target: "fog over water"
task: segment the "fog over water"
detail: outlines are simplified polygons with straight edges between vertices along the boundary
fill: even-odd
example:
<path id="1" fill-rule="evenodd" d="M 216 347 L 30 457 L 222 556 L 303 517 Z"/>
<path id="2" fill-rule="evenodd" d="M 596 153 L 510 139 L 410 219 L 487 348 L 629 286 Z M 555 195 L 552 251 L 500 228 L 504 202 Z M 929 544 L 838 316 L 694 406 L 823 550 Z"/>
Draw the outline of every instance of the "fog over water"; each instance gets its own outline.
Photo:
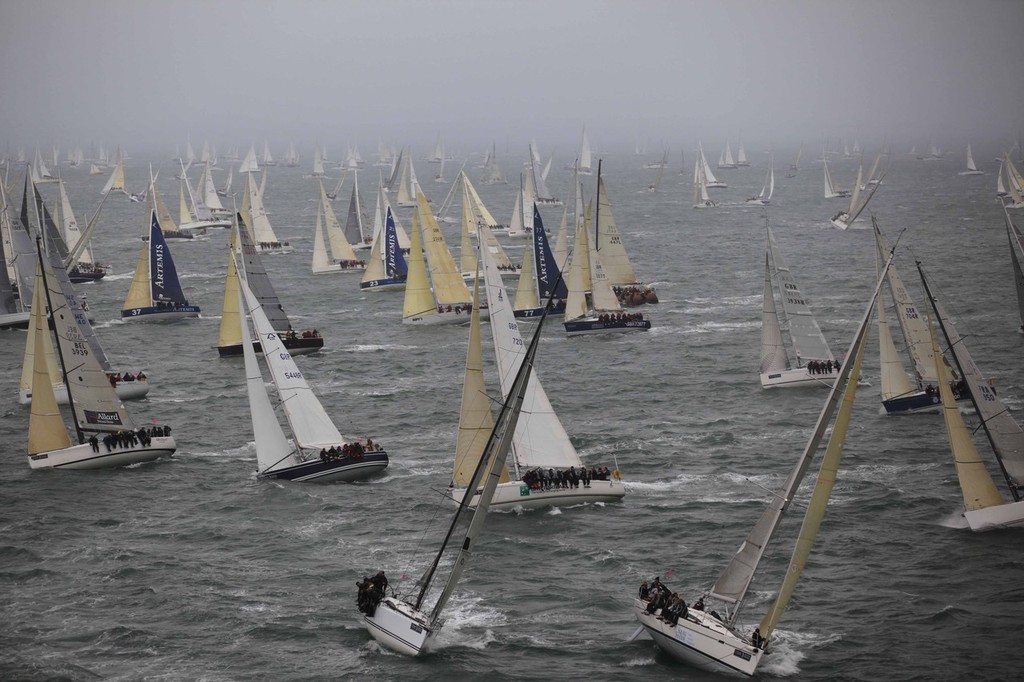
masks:
<path id="1" fill-rule="evenodd" d="M 0 113 L 7 145 L 124 145 L 131 150 L 170 154 L 175 143 L 247 146 L 266 139 L 277 149 L 293 140 L 305 155 L 316 141 L 334 148 L 357 143 L 366 154 L 381 141 L 426 149 L 440 133 L 453 149 L 467 151 L 495 142 L 516 147 L 535 137 L 546 152 L 556 145 L 567 152 L 584 124 L 595 146 L 691 147 L 699 137 L 712 143 L 741 135 L 754 148 L 833 138 L 960 145 L 969 141 L 1009 146 L 1018 133 L 1024 101 L 1020 28 L 1024 23 L 1024 3 L 1012 1 L 900 0 L 855 2 L 784 0 L 778 2 L 541 0 L 319 1 L 102 0 L 91 2 L 1 0 L 0 51 L 4 71 Z"/>

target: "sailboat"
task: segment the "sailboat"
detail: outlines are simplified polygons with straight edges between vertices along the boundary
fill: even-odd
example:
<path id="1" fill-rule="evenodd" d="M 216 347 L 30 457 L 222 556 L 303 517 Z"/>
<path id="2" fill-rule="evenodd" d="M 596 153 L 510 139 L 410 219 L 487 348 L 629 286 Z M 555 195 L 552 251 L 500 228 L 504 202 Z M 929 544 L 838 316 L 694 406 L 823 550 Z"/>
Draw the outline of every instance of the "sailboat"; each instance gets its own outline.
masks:
<path id="1" fill-rule="evenodd" d="M 736 161 L 736 165 L 739 167 L 746 167 L 751 165 L 745 151 L 744 145 L 741 138 L 738 147 Z"/>
<path id="2" fill-rule="evenodd" d="M 263 149 L 262 157 L 260 161 L 261 165 L 266 166 L 276 166 L 277 164 L 273 158 L 270 150 L 268 141 L 265 140 L 264 144 Z"/>
<path id="3" fill-rule="evenodd" d="M 1007 179 L 1004 189 L 1010 197 L 1009 202 L 1004 202 L 1004 209 L 1019 209 L 1024 208 L 1024 180 L 1019 172 L 1010 159 L 1009 153 L 1004 154 L 1002 165 Z"/>
<path id="4" fill-rule="evenodd" d="M 226 197 L 231 195 L 231 189 L 233 181 L 234 166 L 230 166 L 225 186 L 221 189 L 216 190 L 219 196 Z"/>
<path id="5" fill-rule="evenodd" d="M 33 375 L 27 455 L 31 468 L 93 469 L 125 466 L 171 456 L 176 450 L 175 441 L 164 427 L 138 428 L 119 398 L 97 356 L 92 329 L 59 259 L 53 252 L 46 257 L 39 246 L 32 310 Z M 59 410 L 46 357 L 46 344 L 51 324 L 57 341 L 52 347 L 59 361 L 62 382 L 70 393 L 70 405 L 78 443 L 73 444 Z"/>
<path id="6" fill-rule="evenodd" d="M 319 183 L 320 189 L 320 202 L 318 206 L 314 238 L 312 269 L 313 274 L 322 274 L 334 272 L 363 273 L 366 263 L 359 259 L 337 220 L 321 179 Z"/>
<path id="7" fill-rule="evenodd" d="M 212 207 L 196 199 L 183 165 L 181 175 L 180 206 L 179 210 L 180 218 L 178 229 L 183 232 L 205 234 L 208 228 L 227 228 L 231 227 L 231 221 L 224 216 L 224 208 L 220 201 L 212 184 L 212 179 L 207 174 L 209 169 L 207 164 L 200 182 L 204 193 L 208 193 L 206 200 L 216 201 Z M 215 213 L 213 209 L 219 209 L 220 213 Z"/>
<path id="8" fill-rule="evenodd" d="M 887 272 L 887 284 L 902 341 L 913 368 L 913 381 L 907 374 L 895 344 L 888 324 L 884 294 L 880 296 L 878 311 L 881 395 L 883 406 L 887 414 L 897 415 L 926 412 L 936 412 L 940 410 L 939 377 L 934 368 L 937 360 L 933 355 L 928 328 L 921 310 L 911 298 L 896 267 L 893 263 Z M 889 245 L 878 225 L 877 220 L 872 219 L 878 257 L 883 259 L 890 251 Z M 966 400 L 967 396 L 959 388 L 955 388 L 957 400 Z"/>
<path id="9" fill-rule="evenodd" d="M 258 465 L 257 478 L 310 482 L 328 482 L 361 480 L 382 473 L 389 463 L 388 453 L 371 439 L 363 443 L 347 441 L 338 430 L 283 343 L 282 337 L 274 328 L 256 297 L 245 282 L 241 280 L 238 303 L 246 313 L 242 318 L 241 333 L 249 402 Z M 279 399 L 279 405 L 291 432 L 290 440 L 283 430 L 268 395 L 245 316 L 250 318 Z"/>
<path id="10" fill-rule="evenodd" d="M 737 168 L 732 152 L 729 141 L 726 145 L 720 156 L 718 167 L 720 169 L 733 169 Z"/>
<path id="11" fill-rule="evenodd" d="M 358 173 L 353 171 L 353 186 L 344 231 L 346 239 L 353 249 L 358 250 L 370 249 L 373 241 L 372 234 L 367 234 L 363 226 L 363 220 L 361 202 L 358 187 Z"/>
<path id="12" fill-rule="evenodd" d="M 532 182 L 532 187 L 535 191 L 536 195 L 535 199 L 538 204 L 544 206 L 558 206 L 562 205 L 561 199 L 555 197 L 551 191 L 547 187 L 545 178 L 546 174 L 540 169 L 538 160 L 540 157 L 535 142 L 531 141 L 530 146 L 530 167 Z M 524 203 L 524 211 L 528 210 Z"/>
<path id="13" fill-rule="evenodd" d="M 634 306 L 658 302 L 658 297 L 653 287 L 638 280 L 631 261 L 626 251 L 622 236 L 614 216 L 602 169 L 602 160 L 599 160 L 598 169 L 594 247 L 600 258 L 601 265 L 608 283 L 623 306 Z"/>
<path id="14" fill-rule="evenodd" d="M 1024 270 L 1021 265 L 1024 261 L 1024 236 L 1011 219 L 1004 205 L 1004 216 L 1009 242 L 1012 268 L 1014 275 L 1015 290 L 1017 295 L 1020 326 L 1017 331 L 1024 334 Z"/>
<path id="15" fill-rule="evenodd" d="M 467 318 L 461 314 L 472 312 L 471 296 L 424 195 L 420 192 L 417 196 L 418 206 L 413 218 L 412 235 L 405 291 L 402 322 L 406 324 L 431 325 L 462 322 Z"/>
<path id="16" fill-rule="evenodd" d="M 427 159 L 429 163 L 441 163 L 445 158 L 445 148 L 443 138 L 439 132 L 437 137 L 434 149 L 432 155 Z"/>
<path id="17" fill-rule="evenodd" d="M 774 177 L 773 156 L 770 155 L 768 168 L 763 186 L 760 192 L 757 196 L 747 199 L 746 203 L 756 205 L 769 205 L 774 189 Z"/>
<path id="18" fill-rule="evenodd" d="M 268 253 L 288 253 L 293 249 L 288 242 L 281 242 L 274 231 L 263 203 L 262 188 L 257 188 L 252 172 L 247 175 L 247 191 L 243 202 L 242 213 L 246 218 L 246 226 L 251 229 L 251 235 L 254 246 L 261 252 Z"/>
<path id="19" fill-rule="evenodd" d="M 490 185 L 495 184 L 507 184 L 507 181 L 503 175 L 496 157 L 496 145 L 492 144 L 492 148 L 486 158 L 480 180 L 482 184 Z"/>
<path id="20" fill-rule="evenodd" d="M 795 177 L 798 170 L 799 172 L 800 161 L 802 156 L 803 146 L 802 142 L 799 147 L 796 155 L 793 162 L 789 165 L 789 172 L 786 173 L 785 178 L 791 178 Z"/>
<path id="21" fill-rule="evenodd" d="M 381 291 L 388 290 L 400 290 L 405 288 L 408 269 L 398 237 L 395 217 L 389 204 L 384 208 L 386 216 L 383 230 L 376 234 L 368 261 L 360 285 L 360 289 Z"/>
<path id="22" fill-rule="evenodd" d="M 656 176 L 654 181 L 646 187 L 646 191 L 652 193 L 657 192 L 663 177 L 665 169 L 667 166 L 667 158 L 666 162 L 658 167 Z"/>
<path id="23" fill-rule="evenodd" d="M 917 265 L 934 317 L 935 325 L 929 324 L 930 336 L 939 382 L 943 415 L 964 502 L 964 516 L 971 530 L 980 531 L 1024 525 L 1024 501 L 1020 498 L 1024 485 L 1024 432 L 973 361 L 964 341 L 933 292 L 919 261 Z M 1000 493 L 974 442 L 955 401 L 948 369 L 942 361 L 935 330 L 936 325 L 940 329 L 957 366 L 980 421 L 983 431 L 1006 481 L 1013 501 L 1008 503 Z"/>
<path id="24" fill-rule="evenodd" d="M 541 302 L 546 301 L 554 314 L 564 313 L 568 292 L 558 264 L 553 255 L 538 208 L 533 205 L 535 228 L 532 233 L 531 243 L 524 251 L 523 262 L 513 303 L 513 314 L 515 318 L 539 318 L 545 311 L 545 306 Z"/>
<path id="25" fill-rule="evenodd" d="M 726 188 L 729 186 L 723 181 L 718 180 L 714 174 L 708 161 L 705 155 L 701 144 L 699 142 L 697 160 L 702 169 L 705 186 L 708 188 Z"/>
<path id="26" fill-rule="evenodd" d="M 581 141 L 579 149 L 578 158 L 575 165 L 576 172 L 580 175 L 592 175 L 592 152 L 585 126 L 583 129 Z"/>
<path id="27" fill-rule="evenodd" d="M 325 169 L 321 147 L 317 142 L 314 149 L 314 154 L 312 166 L 312 171 L 311 175 L 314 177 L 323 177 L 325 174 Z"/>
<path id="28" fill-rule="evenodd" d="M 491 503 L 493 509 L 526 509 L 585 502 L 606 502 L 620 500 L 625 494 L 619 468 L 591 481 L 585 472 L 581 459 L 553 408 L 534 369 L 531 373 L 523 402 L 523 412 L 516 427 L 510 460 L 511 476 L 503 471 Z M 481 453 L 480 446 L 485 440 L 493 422 L 490 417 L 490 400 L 484 387 L 479 328 L 471 331 L 453 478 L 448 490 L 454 501 L 463 503 L 470 488 L 465 487 Z M 479 260 L 483 273 L 493 346 L 503 398 L 507 398 L 525 349 L 501 275 L 488 249 L 481 247 Z M 557 476 L 550 476 L 550 472 L 564 473 L 563 484 L 559 486 Z M 545 297 L 549 314 L 553 312 L 553 302 L 550 297 Z M 470 496 L 470 505 L 475 504 L 476 494 Z"/>
<path id="29" fill-rule="evenodd" d="M 252 173 L 257 172 L 260 170 L 254 146 L 252 144 L 249 150 L 241 162 L 239 168 L 239 173 Z"/>
<path id="30" fill-rule="evenodd" d="M 640 624 L 636 634 L 646 631 L 659 647 L 674 658 L 710 672 L 753 676 L 771 647 L 771 637 L 787 606 L 810 555 L 838 473 L 840 460 L 850 423 L 871 313 L 882 282 L 880 277 L 847 353 L 850 360 L 840 371 L 821 411 L 809 440 L 782 487 L 774 496 L 730 562 L 706 596 L 724 604 L 724 616 L 711 609 L 682 609 L 677 618 L 654 595 L 634 600 L 634 613 Z M 772 604 L 751 635 L 744 634 L 737 623 L 739 613 L 762 558 L 785 515 L 823 439 L 834 414 L 835 419 L 787 569 Z"/>
<path id="31" fill-rule="evenodd" d="M 241 320 L 237 300 L 240 279 L 244 279 L 262 307 L 273 328 L 281 338 L 285 348 L 292 355 L 306 354 L 316 352 L 323 348 L 324 338 L 317 329 L 308 329 L 298 332 L 293 329 L 291 322 L 273 286 L 251 237 L 251 231 L 245 223 L 245 215 L 240 212 L 237 216 L 237 226 L 232 229 L 231 250 L 233 255 L 229 256 L 217 350 L 220 357 L 238 356 L 243 354 L 241 331 Z M 234 254 L 240 255 L 241 271 L 236 266 Z M 263 352 L 259 342 L 255 340 L 255 353 Z"/>
<path id="32" fill-rule="evenodd" d="M 71 258 L 76 252 L 72 263 L 69 259 L 66 264 L 69 268 L 69 277 L 73 283 L 96 281 L 103 278 L 109 269 L 109 265 L 103 264 L 95 261 L 88 243 L 88 238 L 83 236 L 73 212 L 64 182 L 59 177 L 58 181 L 59 191 L 59 205 L 58 220 L 62 226 L 62 236 Z M 90 224 L 91 225 L 97 220 L 99 213 L 99 207 Z M 104 194 L 100 207 L 106 199 Z"/>
<path id="33" fill-rule="evenodd" d="M 870 200 L 881 185 L 884 172 L 879 176 L 874 184 L 868 184 L 863 190 L 863 165 L 861 164 L 858 169 L 857 179 L 850 200 L 850 206 L 845 210 L 840 210 L 831 218 L 830 223 L 838 229 L 845 230 L 849 228 L 865 208 Z"/>
<path id="34" fill-rule="evenodd" d="M 771 227 L 766 224 L 767 236 L 763 298 L 760 376 L 762 388 L 813 386 L 832 386 L 840 369 L 810 309 L 778 248 Z M 784 320 L 787 324 L 789 336 L 797 360 L 791 363 L 782 334 Z M 782 314 L 778 311 L 775 301 L 775 289 L 782 304 Z"/>
<path id="35" fill-rule="evenodd" d="M 411 152 L 402 157 L 396 197 L 396 203 L 398 207 L 416 207 L 418 203 L 419 186 L 415 175 L 415 171 L 412 160 Z"/>
<path id="36" fill-rule="evenodd" d="M 295 149 L 293 142 L 289 142 L 289 146 L 284 159 L 284 165 L 287 167 L 298 167 L 300 159 Z"/>
<path id="37" fill-rule="evenodd" d="M 847 197 L 851 196 L 851 191 L 840 189 L 833 181 L 828 168 L 827 155 L 822 158 L 823 163 L 824 183 L 824 196 L 826 199 Z M 859 188 L 860 182 L 859 177 L 857 185 Z"/>
<path id="38" fill-rule="evenodd" d="M 718 204 L 711 199 L 708 191 L 707 172 L 699 157 L 695 162 L 694 179 L 693 208 L 698 209 L 718 207 Z"/>
<path id="39" fill-rule="evenodd" d="M 959 172 L 958 175 L 963 176 L 984 174 L 984 172 L 978 169 L 973 158 L 971 147 L 969 142 L 966 148 L 965 165 L 965 170 Z"/>
<path id="40" fill-rule="evenodd" d="M 25 329 L 29 327 L 30 311 L 23 297 L 31 296 L 32 280 L 28 272 L 29 266 L 34 264 L 34 252 L 26 229 L 12 218 L 10 213 L 6 187 L 0 181 L 0 329 Z"/>
<path id="41" fill-rule="evenodd" d="M 161 229 L 156 210 L 149 212 L 150 220 L 149 238 L 143 243 L 129 290 L 121 311 L 121 320 L 172 320 L 200 316 L 200 307 L 189 303 L 183 292 L 170 251 Z"/>
<path id="42" fill-rule="evenodd" d="M 576 224 L 575 245 L 569 265 L 567 280 L 567 295 L 563 323 L 567 336 L 625 332 L 646 331 L 651 328 L 651 322 L 641 313 L 624 313 L 621 305 L 605 276 L 597 250 L 591 243 L 588 235 L 591 222 L 591 212 L 588 206 L 584 220 Z"/>
<path id="43" fill-rule="evenodd" d="M 364 621 L 370 635 L 383 646 L 402 654 L 416 656 L 426 653 L 434 643 L 443 624 L 442 615 L 474 550 L 502 474 L 506 471 L 506 464 L 526 396 L 543 326 L 543 315 L 507 392 L 508 397 L 503 403 L 486 440 L 479 444 L 477 463 L 468 477 L 465 487 L 469 490 L 481 490 L 473 507 L 464 502 L 458 505 L 437 554 L 426 572 L 417 582 L 419 592 L 406 598 L 399 594 L 382 597 L 379 602 L 366 604 Z M 432 606 L 427 610 L 427 595 L 435 593 L 443 577 L 438 571 L 444 561 L 448 574 Z M 480 298 L 477 286 L 472 315 L 479 335 Z"/>
<path id="44" fill-rule="evenodd" d="M 125 173 L 122 155 L 119 149 L 115 166 L 108 180 L 101 191 L 104 195 L 112 191 L 119 191 L 125 194 L 129 194 L 126 188 L 125 181 Z"/>

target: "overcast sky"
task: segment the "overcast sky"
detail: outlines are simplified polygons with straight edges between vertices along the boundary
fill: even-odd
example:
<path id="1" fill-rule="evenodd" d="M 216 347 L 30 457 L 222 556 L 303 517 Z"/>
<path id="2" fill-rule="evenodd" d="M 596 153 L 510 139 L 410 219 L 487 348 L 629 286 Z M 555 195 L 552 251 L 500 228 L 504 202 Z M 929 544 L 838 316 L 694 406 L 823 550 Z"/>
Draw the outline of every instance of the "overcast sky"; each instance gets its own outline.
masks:
<path id="1" fill-rule="evenodd" d="M 189 136 L 197 150 L 205 139 L 221 148 L 268 140 L 278 149 L 293 141 L 309 149 L 316 140 L 336 149 L 354 141 L 369 156 L 379 140 L 428 148 L 440 132 L 451 149 L 476 150 L 492 141 L 517 146 L 535 137 L 544 149 L 576 145 L 584 123 L 595 149 L 630 148 L 635 144 L 689 148 L 699 137 L 711 143 L 740 135 L 755 147 L 824 138 L 1009 142 L 1018 134 L 1024 114 L 1023 2 L 1019 0 L 778 0 L 766 3 L 725 0 L 371 0 L 0 0 L 0 114 L 7 145 L 122 144 L 135 151 L 168 152 Z"/>

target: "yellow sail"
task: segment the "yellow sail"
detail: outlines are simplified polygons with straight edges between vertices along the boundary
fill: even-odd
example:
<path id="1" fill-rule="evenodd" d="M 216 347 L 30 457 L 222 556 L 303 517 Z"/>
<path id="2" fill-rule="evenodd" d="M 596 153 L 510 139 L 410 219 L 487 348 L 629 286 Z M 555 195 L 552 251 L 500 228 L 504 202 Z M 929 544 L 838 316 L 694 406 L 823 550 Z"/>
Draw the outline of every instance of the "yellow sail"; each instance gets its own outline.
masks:
<path id="1" fill-rule="evenodd" d="M 435 301 L 439 305 L 457 305 L 470 303 L 472 297 L 464 281 L 426 199 L 421 191 L 417 195 L 417 209 L 423 232 L 423 239 L 427 263 L 430 269 L 430 277 Z"/>
<path id="2" fill-rule="evenodd" d="M 370 254 L 361 279 L 361 283 L 367 283 L 376 280 L 384 279 L 387 275 L 383 257 L 381 252 L 382 246 L 382 242 L 385 237 L 385 231 L 382 229 L 375 235 Z"/>
<path id="3" fill-rule="evenodd" d="M 122 309 L 127 310 L 152 306 L 152 297 L 150 285 L 149 260 L 149 242 L 143 242 L 132 281 Z M 148 215 L 152 221 L 152 211 Z M 151 234 L 151 230 L 147 230 L 147 234 Z"/>
<path id="4" fill-rule="evenodd" d="M 774 603 L 762 620 L 759 627 L 761 636 L 767 639 L 773 631 L 786 608 L 808 559 L 814 542 L 827 508 L 830 495 L 834 486 L 856 395 L 857 384 L 866 342 L 862 337 L 855 352 L 854 361 L 819 471 L 815 487 L 811 496 L 785 578 Z"/>
<path id="5" fill-rule="evenodd" d="M 878 316 L 879 349 L 881 384 L 881 396 L 884 401 L 912 394 L 915 390 L 910 382 L 894 344 L 885 315 L 884 297 L 880 293 L 880 300 L 877 308 Z"/>
<path id="6" fill-rule="evenodd" d="M 476 254 L 471 235 L 473 224 L 473 218 L 471 209 L 467 200 L 468 194 L 464 188 L 463 192 L 462 215 L 462 228 L 460 252 L 460 265 L 462 273 L 468 273 L 475 272 L 478 267 L 478 263 Z M 477 230 L 479 243 L 483 244 L 482 237 L 479 230 Z"/>
<path id="7" fill-rule="evenodd" d="M 177 232 L 178 226 L 173 219 L 171 214 L 167 206 L 152 182 L 150 188 L 150 192 L 153 204 L 156 208 L 158 220 L 165 235 L 169 232 Z"/>
<path id="8" fill-rule="evenodd" d="M 126 191 L 125 180 L 125 175 L 123 161 L 120 157 L 117 162 L 113 177 L 113 182 L 110 188 L 112 190 Z"/>
<path id="9" fill-rule="evenodd" d="M 971 435 L 959 411 L 950 386 L 951 376 L 943 360 L 929 314 L 928 325 L 931 336 L 932 350 L 935 360 L 938 382 L 946 428 L 963 497 L 965 510 L 970 511 L 1005 504 L 972 439 Z"/>
<path id="10" fill-rule="evenodd" d="M 194 222 L 186 197 L 185 183 L 183 178 L 180 182 L 179 220 L 179 224 L 186 224 Z"/>
<path id="11" fill-rule="evenodd" d="M 518 284 L 513 305 L 513 310 L 525 310 L 539 308 L 541 304 L 539 299 L 538 284 L 536 278 L 534 259 L 534 246 L 532 240 L 524 249 L 522 265 L 519 276 Z"/>
<path id="12" fill-rule="evenodd" d="M 409 258 L 407 264 L 408 268 L 403 307 L 403 322 L 432 315 L 438 315 L 430 285 L 422 248 L 422 239 L 419 224 L 419 209 L 413 213 L 412 233 Z"/>
<path id="13" fill-rule="evenodd" d="M 225 284 L 225 289 L 219 333 L 218 346 L 222 347 L 238 345 L 242 343 L 242 319 L 239 306 L 239 285 L 238 274 L 233 255 L 237 250 L 238 240 L 237 224 L 232 227 L 227 273 Z"/>
<path id="14" fill-rule="evenodd" d="M 324 214 L 324 220 L 331 257 L 336 261 L 354 261 L 358 260 L 354 252 L 353 246 L 348 241 L 337 219 L 321 179 L 320 183 L 321 195 L 321 207 Z"/>
<path id="15" fill-rule="evenodd" d="M 35 328 L 31 323 L 27 330 L 26 346 L 21 378 L 19 388 L 20 392 L 27 392 L 31 393 L 34 374 L 35 360 Z M 63 378 L 55 356 L 52 337 L 48 333 L 43 335 L 43 346 L 45 361 L 51 380 L 51 384 L 55 387 L 63 384 Z"/>
<path id="16" fill-rule="evenodd" d="M 453 482 L 458 486 L 464 487 L 468 485 L 481 458 L 493 427 L 493 417 L 485 385 L 480 327 L 480 308 L 479 271 L 474 288 L 474 304 L 471 319 L 469 346 L 468 345 L 453 476 Z M 507 469 L 502 472 L 502 482 L 509 480 Z"/>
<path id="17" fill-rule="evenodd" d="M 58 407 L 53 388 L 53 381 L 46 363 L 46 352 L 44 339 L 48 339 L 50 333 L 44 296 L 45 288 L 40 262 L 37 260 L 31 319 L 33 354 L 32 402 L 30 411 L 28 449 L 29 455 L 67 448 L 72 445 Z"/>

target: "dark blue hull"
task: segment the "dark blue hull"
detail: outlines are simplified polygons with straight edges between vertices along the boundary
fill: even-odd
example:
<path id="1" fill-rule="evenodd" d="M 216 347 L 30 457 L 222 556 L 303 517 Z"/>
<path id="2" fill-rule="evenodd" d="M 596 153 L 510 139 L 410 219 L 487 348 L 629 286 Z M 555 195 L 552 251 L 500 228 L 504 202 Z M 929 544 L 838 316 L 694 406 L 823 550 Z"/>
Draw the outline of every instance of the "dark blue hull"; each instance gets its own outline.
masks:
<path id="1" fill-rule="evenodd" d="M 382 473 L 389 463 L 389 458 L 385 450 L 376 450 L 365 454 L 360 458 L 345 457 L 340 459 L 324 461 L 317 458 L 294 466 L 258 474 L 258 478 L 307 482 L 311 481 L 318 482 L 354 481 L 366 479 Z"/>
<path id="2" fill-rule="evenodd" d="M 571 336 L 580 335 L 646 331 L 651 328 L 650 320 L 614 320 L 582 319 L 580 320 L 567 321 L 563 323 L 567 335 Z"/>
<path id="3" fill-rule="evenodd" d="M 539 318 L 544 311 L 544 306 L 513 311 L 515 318 Z M 564 300 L 559 300 L 554 302 L 553 306 L 549 312 L 553 314 L 563 314 L 565 309 L 565 304 Z"/>
<path id="4" fill-rule="evenodd" d="M 155 306 L 125 309 L 120 313 L 123 320 L 137 319 L 158 320 L 170 320 L 188 317 L 198 317 L 200 313 L 200 307 L 193 305 L 176 305 L 172 306 Z"/>

